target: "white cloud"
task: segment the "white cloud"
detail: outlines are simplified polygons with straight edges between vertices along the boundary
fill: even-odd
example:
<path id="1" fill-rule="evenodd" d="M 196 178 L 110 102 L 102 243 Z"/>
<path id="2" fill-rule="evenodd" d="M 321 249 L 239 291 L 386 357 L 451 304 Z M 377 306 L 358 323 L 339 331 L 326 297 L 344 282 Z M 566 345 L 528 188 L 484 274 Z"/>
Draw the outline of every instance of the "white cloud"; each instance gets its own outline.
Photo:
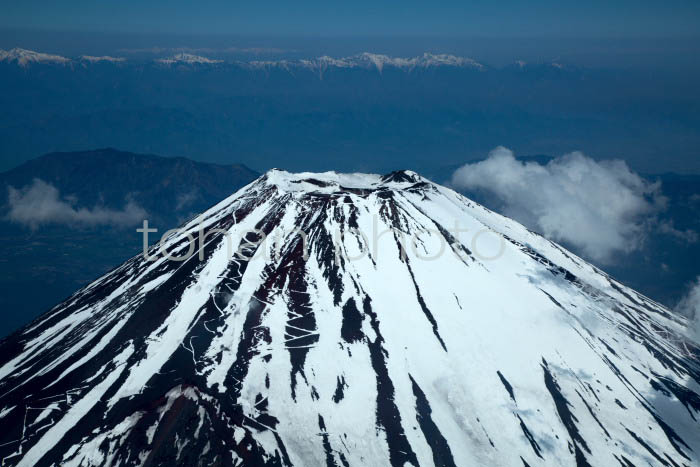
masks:
<path id="1" fill-rule="evenodd" d="M 700 277 L 699 275 L 691 286 L 688 292 L 681 300 L 676 307 L 675 310 L 679 313 L 691 319 L 690 335 L 696 342 L 700 342 Z"/>
<path id="2" fill-rule="evenodd" d="M 198 194 L 196 190 L 191 191 L 186 193 L 182 193 L 177 196 L 176 203 L 176 211 L 180 211 L 185 208 L 189 206 L 197 200 Z"/>
<path id="3" fill-rule="evenodd" d="M 33 229 L 46 224 L 62 224 L 75 227 L 105 225 L 122 226 L 134 225 L 140 223 L 147 215 L 146 211 L 129 199 L 122 210 L 114 210 L 98 206 L 91 209 L 74 207 L 76 199 L 68 197 L 61 197 L 59 190 L 54 186 L 39 179 L 34 179 L 32 184 L 20 189 L 9 187 L 8 192 L 9 212 L 6 216 L 10 221 L 27 226 Z"/>
<path id="4" fill-rule="evenodd" d="M 669 235 L 679 240 L 683 241 L 687 243 L 694 243 L 698 241 L 698 233 L 690 229 L 683 230 L 679 230 L 675 228 L 672 221 L 661 221 L 658 226 L 658 230 L 662 233 Z"/>
<path id="5" fill-rule="evenodd" d="M 618 160 L 596 161 L 577 151 L 555 159 L 544 165 L 516 160 L 511 150 L 498 146 L 486 160 L 461 167 L 453 174 L 452 183 L 455 188 L 466 190 L 482 190 L 497 197 L 505 214 L 540 232 L 555 241 L 568 243 L 593 260 L 608 262 L 616 252 L 628 252 L 639 249 L 651 223 L 656 223 L 656 214 L 665 207 L 666 199 L 660 194 L 660 184 L 649 182 L 630 170 L 626 163 Z"/>

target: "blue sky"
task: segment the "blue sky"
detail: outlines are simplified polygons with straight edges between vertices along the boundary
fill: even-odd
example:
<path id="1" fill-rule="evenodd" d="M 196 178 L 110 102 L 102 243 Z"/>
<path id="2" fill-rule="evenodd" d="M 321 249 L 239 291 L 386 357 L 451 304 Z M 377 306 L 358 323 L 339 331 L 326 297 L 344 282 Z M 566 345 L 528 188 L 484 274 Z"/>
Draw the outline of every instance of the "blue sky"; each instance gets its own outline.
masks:
<path id="1" fill-rule="evenodd" d="M 700 22 L 700 2 L 695 0 L 641 1 L 619 0 L 614 2 L 595 0 L 585 2 L 568 0 L 521 1 L 451 0 L 438 3 L 414 0 L 386 1 L 356 0 L 352 1 L 312 0 L 295 1 L 283 0 L 254 1 L 220 0 L 191 1 L 183 0 L 21 0 L 3 0 L 0 28 L 164 33 L 287 35 L 376 35 L 521 36 L 591 37 L 602 36 L 622 37 L 697 36 Z"/>

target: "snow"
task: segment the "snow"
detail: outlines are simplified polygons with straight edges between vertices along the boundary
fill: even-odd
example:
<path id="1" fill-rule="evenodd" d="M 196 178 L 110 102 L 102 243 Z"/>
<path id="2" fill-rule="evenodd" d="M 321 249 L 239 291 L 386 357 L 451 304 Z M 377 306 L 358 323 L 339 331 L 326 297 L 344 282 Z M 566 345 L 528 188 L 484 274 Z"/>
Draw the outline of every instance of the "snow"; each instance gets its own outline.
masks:
<path id="1" fill-rule="evenodd" d="M 0 419 L 4 418 L 4 417 L 14 409 L 14 406 L 8 406 L 10 407 L 6 407 L 1 410 L 0 411 Z"/>
<path id="2" fill-rule="evenodd" d="M 76 403 L 70 409 L 56 424 L 51 427 L 27 453 L 22 456 L 21 460 L 17 465 L 19 467 L 36 465 L 43 455 L 53 447 L 65 434 L 69 429 L 79 422 L 87 413 L 99 400 L 120 375 L 119 371 L 106 371 L 104 367 L 105 375 L 103 380 L 98 384 Z M 117 367 L 125 363 L 132 350 L 132 347 L 127 347 L 116 357 L 113 363 Z"/>
<path id="3" fill-rule="evenodd" d="M 132 449 L 141 460 L 148 458 L 156 432 L 167 423 L 170 438 L 157 437 L 179 461 L 188 455 L 241 457 L 239 449 L 265 460 L 285 452 L 293 465 L 323 465 L 330 457 L 338 465 L 434 465 L 437 446 L 447 446 L 454 465 L 535 465 L 576 465 L 575 449 L 592 465 L 615 465 L 622 455 L 638 466 L 655 460 L 639 441 L 661 456 L 690 466 L 699 463 L 698 411 L 664 388 L 680 387 L 699 394 L 698 363 L 684 357 L 686 321 L 617 282 L 573 254 L 516 223 L 410 171 L 387 174 L 292 173 L 274 169 L 189 222 L 165 241 L 170 252 L 186 250 L 185 235 L 195 236 L 200 224 L 227 234 L 207 237 L 207 260 L 198 264 L 197 255 L 177 265 L 162 258 L 152 262 L 136 257 L 52 311 L 22 335 L 25 340 L 0 369 L 0 417 L 16 417 L 8 398 L 23 388 L 31 415 L 16 459 L 23 466 L 41 462 L 43 454 L 56 447 L 68 465 L 108 465 L 119 460 L 118 448 L 137 425 L 147 442 Z M 72 394 L 70 404 L 41 403 L 32 383 L 50 376 L 53 383 L 40 389 Z M 262 228 L 268 234 L 251 259 L 230 255 L 245 247 L 244 234 Z M 197 405 L 186 430 L 173 423 L 176 400 L 183 397 Z M 80 422 L 90 427 L 79 444 L 61 445 L 68 428 Z M 208 421 L 217 418 L 232 444 L 224 450 Z M 302 261 L 297 247 L 300 229 L 307 229 L 310 256 Z M 93 423 L 83 417 L 101 401 L 103 418 Z M 671 427 L 688 447 L 665 434 L 662 422 Z M 110 292 L 84 303 L 83 297 L 107 287 Z M 84 376 L 97 362 L 103 362 L 97 375 Z M 385 58 L 372 55 L 368 60 L 388 67 Z M 86 389 L 70 389 L 77 378 Z"/>
<path id="4" fill-rule="evenodd" d="M 221 60 L 212 59 L 207 57 L 185 53 L 180 53 L 168 58 L 156 59 L 157 64 L 158 63 L 170 65 L 175 64 L 215 64 L 224 62 Z"/>
<path id="5" fill-rule="evenodd" d="M 67 64 L 71 62 L 71 59 L 56 55 L 37 52 L 20 48 L 14 48 L 8 51 L 0 50 L 0 62 L 14 62 L 23 67 L 25 67 L 31 64 L 40 63 Z"/>
<path id="6" fill-rule="evenodd" d="M 392 68 L 406 71 L 439 67 L 446 67 L 485 70 L 484 65 L 470 58 L 446 54 L 425 53 L 421 55 L 412 57 L 395 57 L 383 54 L 364 52 L 356 55 L 338 58 L 325 55 L 313 58 L 296 59 L 264 60 L 229 62 L 229 64 L 254 69 L 280 68 L 285 70 L 304 69 L 312 70 L 322 76 L 324 72 L 330 69 L 373 69 L 381 73 L 388 68 Z M 13 62 L 23 67 L 38 63 L 69 64 L 73 60 L 62 56 L 17 48 L 8 51 L 0 50 L 0 61 Z M 155 63 L 163 65 L 207 65 L 224 64 L 224 60 L 183 52 L 171 56 L 155 59 Z M 124 63 L 128 61 L 125 57 L 82 55 L 75 60 L 85 64 L 106 63 Z"/>
<path id="7" fill-rule="evenodd" d="M 387 55 L 365 52 L 354 56 L 338 58 L 323 56 L 311 59 L 291 60 L 280 60 L 256 61 L 248 62 L 247 65 L 253 68 L 262 68 L 277 67 L 289 70 L 296 68 L 305 68 L 321 73 L 330 68 L 339 68 L 350 69 L 354 68 L 367 69 L 375 69 L 381 73 L 387 68 L 393 68 L 408 71 L 416 69 L 423 69 L 437 67 L 471 68 L 478 70 L 485 69 L 484 65 L 470 58 L 456 56 L 448 54 L 437 54 L 425 53 L 419 56 L 406 58 L 400 57 L 392 57 Z"/>
<path id="8" fill-rule="evenodd" d="M 108 62 L 109 63 L 118 63 L 125 62 L 127 58 L 121 57 L 103 56 L 99 56 L 81 55 L 81 60 L 92 63 Z"/>

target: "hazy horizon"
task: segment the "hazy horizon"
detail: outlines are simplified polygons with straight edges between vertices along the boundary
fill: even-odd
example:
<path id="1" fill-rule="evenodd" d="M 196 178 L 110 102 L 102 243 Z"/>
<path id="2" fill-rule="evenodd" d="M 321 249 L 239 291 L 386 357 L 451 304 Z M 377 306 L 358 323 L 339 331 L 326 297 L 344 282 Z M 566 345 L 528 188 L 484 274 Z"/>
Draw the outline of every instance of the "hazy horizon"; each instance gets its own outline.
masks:
<path id="1" fill-rule="evenodd" d="M 122 54 L 133 55 L 152 49 L 196 49 L 220 55 L 224 54 L 239 57 L 280 57 L 345 56 L 365 52 L 381 53 L 397 56 L 419 55 L 425 52 L 453 54 L 472 58 L 497 68 L 521 60 L 537 63 L 559 60 L 574 66 L 612 68 L 643 68 L 650 69 L 668 67 L 696 70 L 700 69 L 696 58 L 700 50 L 700 35 L 644 37 L 612 36 L 597 37 L 589 35 L 573 36 L 550 36 L 539 34 L 501 36 L 497 35 L 479 35 L 353 34 L 280 34 L 188 33 L 130 32 L 17 28 L 0 27 L 0 49 L 23 48 L 52 53 L 99 55 L 97 54 Z"/>

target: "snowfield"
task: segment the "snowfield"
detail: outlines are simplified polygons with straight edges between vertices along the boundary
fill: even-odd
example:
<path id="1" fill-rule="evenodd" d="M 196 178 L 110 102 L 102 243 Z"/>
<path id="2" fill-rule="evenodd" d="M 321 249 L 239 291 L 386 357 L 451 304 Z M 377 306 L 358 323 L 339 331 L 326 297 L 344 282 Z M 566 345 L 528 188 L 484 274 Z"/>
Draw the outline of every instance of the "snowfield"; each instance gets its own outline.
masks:
<path id="1" fill-rule="evenodd" d="M 110 466 L 132 465 L 317 466 L 562 466 L 700 465 L 700 347 L 686 337 L 687 320 L 623 285 L 571 253 L 526 228 L 412 172 L 400 171 L 385 175 L 290 173 L 273 170 L 197 217 L 150 251 L 152 261 L 138 255 L 88 286 L 0 344 L 0 456 L 3 465 Z M 196 254 L 184 256 L 192 243 Z"/>

